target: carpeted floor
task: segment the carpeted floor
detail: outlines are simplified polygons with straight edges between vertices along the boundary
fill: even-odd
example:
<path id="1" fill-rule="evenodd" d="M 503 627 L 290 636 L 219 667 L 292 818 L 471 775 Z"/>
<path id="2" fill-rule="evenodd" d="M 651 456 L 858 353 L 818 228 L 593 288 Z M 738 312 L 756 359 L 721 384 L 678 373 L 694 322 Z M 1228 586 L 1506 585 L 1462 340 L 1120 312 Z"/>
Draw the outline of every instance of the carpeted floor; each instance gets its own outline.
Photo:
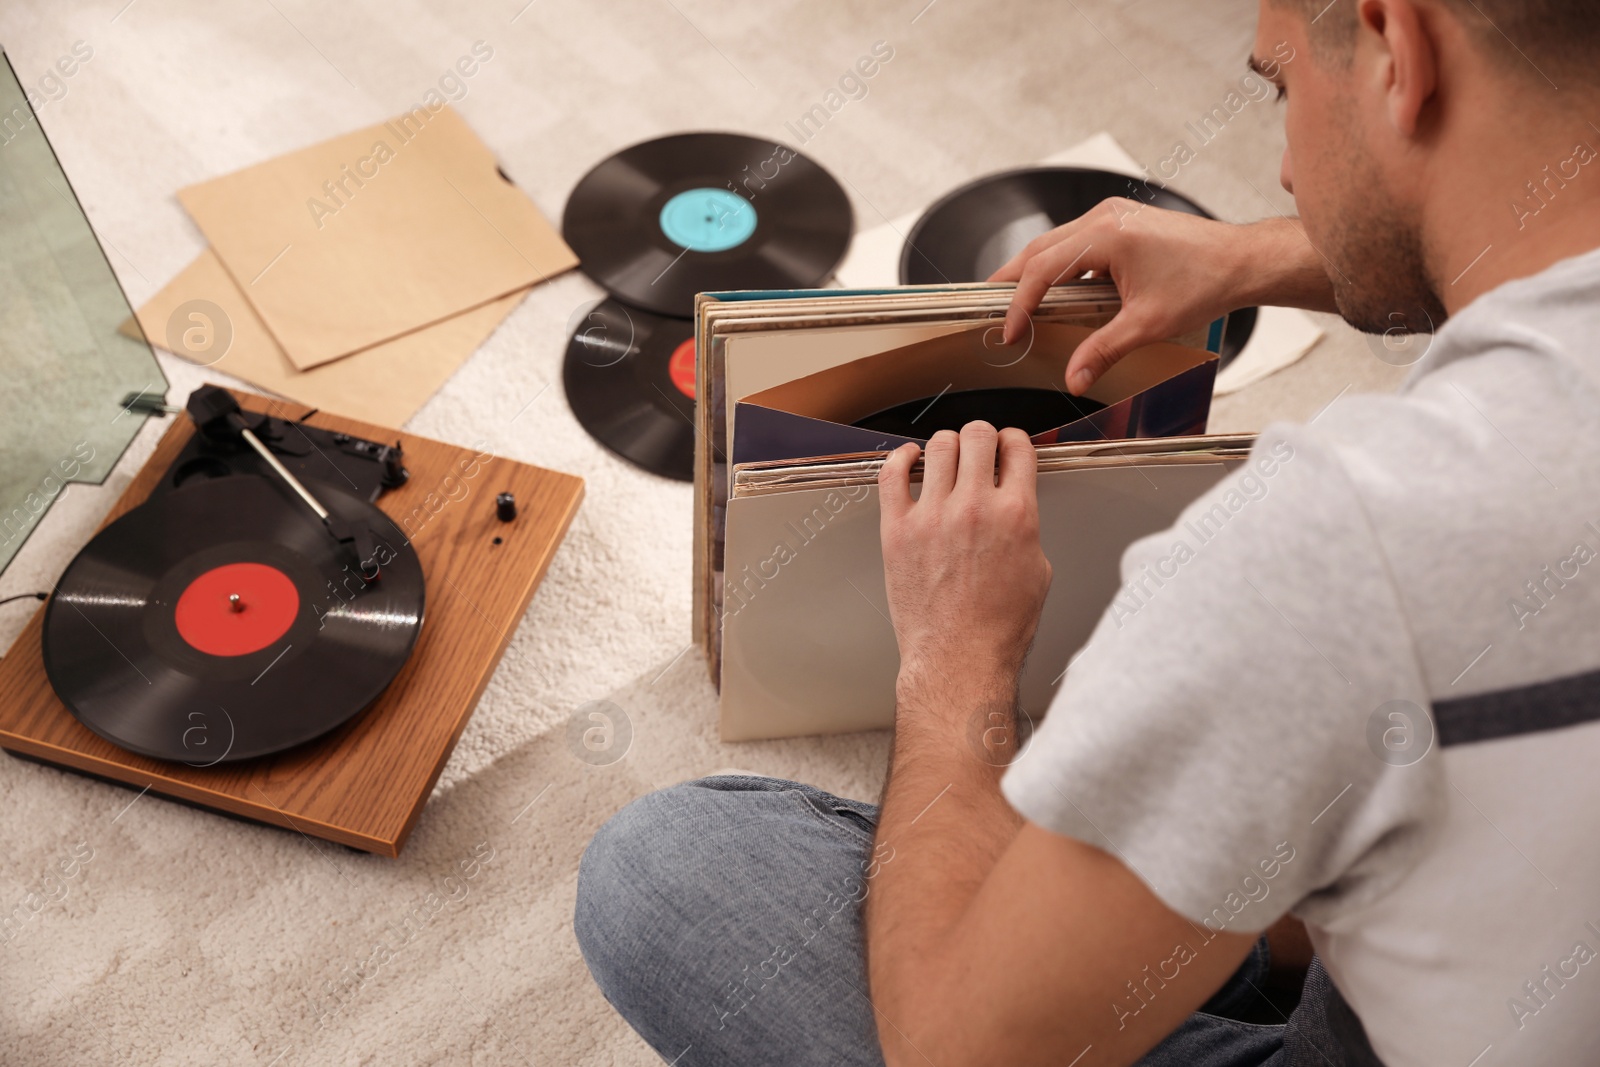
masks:
<path id="1" fill-rule="evenodd" d="M 0 914 L 30 915 L 0 946 L 0 1062 L 7 1064 L 641 1064 L 655 1061 L 589 983 L 569 927 L 577 859 L 594 828 L 634 795 L 729 764 L 809 780 L 849 796 L 874 796 L 887 746 L 885 734 L 731 746 L 715 740 L 714 694 L 690 635 L 690 488 L 631 470 L 595 444 L 574 423 L 558 383 L 569 318 L 599 291 L 575 273 L 537 290 L 409 425 L 408 431 L 464 443 L 486 435 L 502 454 L 584 476 L 589 496 L 401 859 L 387 861 L 233 821 L 18 760 L 0 758 Z M 576 180 L 601 157 L 634 141 L 681 129 L 726 128 L 794 142 L 785 124 L 809 109 L 878 40 L 893 46 L 893 60 L 804 147 L 849 189 L 862 230 L 894 217 L 981 173 L 1032 162 L 1104 128 L 1151 167 L 1238 83 L 1254 29 L 1250 0 L 1095 0 L 716 3 L 710 0 L 495 0 L 310 3 L 300 0 L 8 1 L 0 10 L 0 38 L 27 85 L 81 40 L 94 54 L 53 92 L 41 117 L 132 301 L 143 302 L 195 256 L 203 242 L 172 196 L 176 188 L 393 115 L 417 99 L 478 39 L 495 50 L 457 107 L 551 219 Z M 1306 419 L 1344 390 L 1390 389 L 1399 377 L 1358 337 L 1330 319 L 1329 336 L 1301 363 L 1216 405 L 1215 429 L 1257 429 L 1273 418 Z M 1250 103 L 1172 184 L 1226 218 L 1246 220 L 1293 208 L 1276 183 L 1281 120 L 1270 103 Z M 148 425 L 104 487 L 70 487 L 0 581 L 0 595 L 47 587 L 90 534 L 161 432 Z M 626 759 L 594 767 L 568 749 L 566 722 L 583 702 L 604 698 L 626 710 L 635 735 Z M 178 402 L 203 376 L 180 360 L 162 359 Z M 0 647 L 12 642 L 30 607 L 0 607 Z M 476 877 L 444 885 L 465 859 Z"/>

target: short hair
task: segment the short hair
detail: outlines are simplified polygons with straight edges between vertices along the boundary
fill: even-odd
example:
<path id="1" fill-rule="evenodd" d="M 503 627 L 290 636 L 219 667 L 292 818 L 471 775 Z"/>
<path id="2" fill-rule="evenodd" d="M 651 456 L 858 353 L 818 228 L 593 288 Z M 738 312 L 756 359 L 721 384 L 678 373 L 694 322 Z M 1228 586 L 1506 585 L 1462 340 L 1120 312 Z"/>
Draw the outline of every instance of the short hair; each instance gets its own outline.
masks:
<path id="1" fill-rule="evenodd" d="M 1573 82 L 1593 87 L 1600 83 L 1600 16 L 1592 0 L 1438 0 L 1476 37 L 1486 53 L 1497 58 L 1505 68 L 1554 85 Z M 1295 8 L 1313 22 L 1312 32 L 1328 44 L 1345 49 L 1354 39 L 1356 0 L 1271 0 L 1276 6 Z"/>

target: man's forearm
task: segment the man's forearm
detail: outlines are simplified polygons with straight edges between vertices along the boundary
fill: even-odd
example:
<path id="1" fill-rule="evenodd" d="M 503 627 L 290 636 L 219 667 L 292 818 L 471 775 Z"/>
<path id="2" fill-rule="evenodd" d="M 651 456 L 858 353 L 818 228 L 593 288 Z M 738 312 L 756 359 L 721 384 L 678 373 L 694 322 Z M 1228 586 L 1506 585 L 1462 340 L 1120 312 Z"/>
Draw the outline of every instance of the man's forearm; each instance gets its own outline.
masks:
<path id="1" fill-rule="evenodd" d="M 1253 304 L 1292 307 L 1328 312 L 1337 312 L 1334 287 L 1328 275 L 1332 265 L 1312 243 L 1299 219 L 1286 217 L 1265 220 L 1239 227 L 1235 272 L 1242 306 Z"/>
<path id="2" fill-rule="evenodd" d="M 887 1055 L 922 1026 L 917 1003 L 919 992 L 952 973 L 954 939 L 950 937 L 986 876 L 1016 835 L 1022 821 L 999 791 L 1000 776 L 1015 747 L 1016 682 L 1002 671 L 965 666 L 958 676 L 902 678 L 897 690 L 896 734 L 877 835 L 878 870 L 866 898 L 866 929 L 870 984 Z"/>

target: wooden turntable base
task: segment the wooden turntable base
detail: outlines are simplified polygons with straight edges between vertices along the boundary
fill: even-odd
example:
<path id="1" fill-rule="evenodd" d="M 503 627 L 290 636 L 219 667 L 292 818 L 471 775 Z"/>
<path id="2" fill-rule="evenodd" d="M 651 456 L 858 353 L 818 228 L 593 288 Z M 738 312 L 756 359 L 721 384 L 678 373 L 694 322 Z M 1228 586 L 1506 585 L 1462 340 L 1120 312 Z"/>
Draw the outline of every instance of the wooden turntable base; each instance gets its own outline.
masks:
<path id="1" fill-rule="evenodd" d="M 583 495 L 582 479 L 493 456 L 487 449 L 463 448 L 332 415 L 315 414 L 306 423 L 385 443 L 401 438 L 411 479 L 376 502 L 411 539 L 426 576 L 425 622 L 409 661 L 371 707 L 335 732 L 286 753 L 208 768 L 151 759 L 122 750 L 81 725 L 56 696 L 46 677 L 41 644 L 43 605 L 0 662 L 0 747 L 13 754 L 77 770 L 141 790 L 391 857 L 398 856 L 455 744 L 571 522 Z M 194 431 L 190 419 L 179 415 L 107 518 L 108 523 L 146 499 Z M 241 407 L 293 421 L 309 408 L 236 391 Z M 508 491 L 516 495 L 517 518 L 503 523 L 496 516 L 495 497 Z"/>

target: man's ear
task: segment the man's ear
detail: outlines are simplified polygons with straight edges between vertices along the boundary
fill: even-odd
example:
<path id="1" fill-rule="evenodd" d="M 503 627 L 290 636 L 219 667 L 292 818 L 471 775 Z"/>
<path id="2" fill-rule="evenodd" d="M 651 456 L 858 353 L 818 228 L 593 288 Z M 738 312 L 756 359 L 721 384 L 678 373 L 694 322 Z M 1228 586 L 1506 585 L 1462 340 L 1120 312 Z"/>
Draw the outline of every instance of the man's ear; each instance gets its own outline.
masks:
<path id="1" fill-rule="evenodd" d="M 1413 0 L 1358 0 L 1358 57 L 1362 48 L 1372 50 L 1367 55 L 1383 64 L 1381 76 L 1389 119 L 1401 136 L 1412 137 L 1417 134 L 1425 107 L 1436 91 L 1437 71 L 1436 40 Z"/>

